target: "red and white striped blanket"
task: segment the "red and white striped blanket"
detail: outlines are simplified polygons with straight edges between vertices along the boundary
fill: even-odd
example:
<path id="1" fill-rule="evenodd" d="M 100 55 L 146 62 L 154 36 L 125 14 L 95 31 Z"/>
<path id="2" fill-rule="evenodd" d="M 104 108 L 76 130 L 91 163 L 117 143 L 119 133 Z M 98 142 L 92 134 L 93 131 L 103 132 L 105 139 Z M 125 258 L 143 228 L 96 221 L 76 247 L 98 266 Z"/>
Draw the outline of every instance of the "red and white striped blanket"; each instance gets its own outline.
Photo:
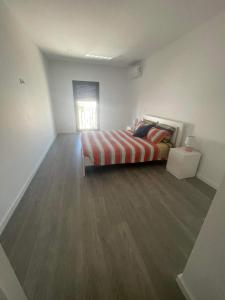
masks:
<path id="1" fill-rule="evenodd" d="M 109 131 L 98 131 L 84 132 L 81 134 L 81 138 L 83 153 L 83 155 L 89 159 L 91 163 L 96 166 L 105 165 L 118 164 L 131 163 L 142 162 L 147 161 L 158 160 L 159 151 L 158 150 L 157 144 L 152 143 L 146 139 L 134 137 L 130 131 L 120 130 L 113 130 Z"/>

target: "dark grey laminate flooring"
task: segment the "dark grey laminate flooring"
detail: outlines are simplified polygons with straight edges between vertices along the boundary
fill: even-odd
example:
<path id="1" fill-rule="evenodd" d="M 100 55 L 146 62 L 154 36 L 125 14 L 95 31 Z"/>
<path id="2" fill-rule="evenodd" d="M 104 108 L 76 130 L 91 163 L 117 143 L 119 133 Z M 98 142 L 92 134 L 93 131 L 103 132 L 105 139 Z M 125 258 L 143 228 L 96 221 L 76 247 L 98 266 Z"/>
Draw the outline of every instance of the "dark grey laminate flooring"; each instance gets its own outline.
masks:
<path id="1" fill-rule="evenodd" d="M 78 135 L 59 135 L 3 233 L 1 237 L 1 242 L 27 295 L 29 300 L 89 299 L 98 300 L 122 299 L 143 300 L 179 300 L 184 299 L 175 282 L 176 275 L 182 272 L 213 197 L 215 191 L 197 179 L 183 180 L 179 181 L 165 170 L 165 164 L 153 163 L 142 165 L 104 167 L 90 170 L 84 179 L 81 174 L 80 144 Z"/>

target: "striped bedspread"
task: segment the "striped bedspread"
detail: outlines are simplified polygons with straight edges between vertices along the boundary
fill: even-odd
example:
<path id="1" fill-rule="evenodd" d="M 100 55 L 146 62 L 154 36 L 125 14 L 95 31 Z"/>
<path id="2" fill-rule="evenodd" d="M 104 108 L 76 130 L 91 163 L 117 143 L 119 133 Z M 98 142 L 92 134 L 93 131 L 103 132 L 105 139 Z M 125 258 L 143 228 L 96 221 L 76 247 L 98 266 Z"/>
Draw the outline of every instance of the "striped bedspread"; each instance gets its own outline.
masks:
<path id="1" fill-rule="evenodd" d="M 147 140 L 141 138 L 133 137 L 130 131 L 120 130 L 113 130 L 109 131 L 98 131 L 84 132 L 81 134 L 81 138 L 83 153 L 85 157 L 88 157 L 92 164 L 96 166 L 104 165 L 119 164 L 141 162 L 147 161 L 158 160 L 159 159 L 158 155 L 159 153 L 158 149 L 157 144 L 152 143 Z"/>

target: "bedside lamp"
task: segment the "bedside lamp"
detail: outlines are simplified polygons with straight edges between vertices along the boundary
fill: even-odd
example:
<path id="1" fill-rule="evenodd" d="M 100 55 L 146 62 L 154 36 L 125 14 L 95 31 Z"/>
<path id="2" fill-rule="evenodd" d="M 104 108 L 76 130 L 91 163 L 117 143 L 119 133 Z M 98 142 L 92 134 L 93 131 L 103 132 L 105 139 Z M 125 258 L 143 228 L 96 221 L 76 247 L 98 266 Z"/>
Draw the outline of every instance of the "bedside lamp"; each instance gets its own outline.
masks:
<path id="1" fill-rule="evenodd" d="M 185 140 L 185 150 L 189 152 L 192 152 L 195 144 L 195 136 L 187 136 Z"/>

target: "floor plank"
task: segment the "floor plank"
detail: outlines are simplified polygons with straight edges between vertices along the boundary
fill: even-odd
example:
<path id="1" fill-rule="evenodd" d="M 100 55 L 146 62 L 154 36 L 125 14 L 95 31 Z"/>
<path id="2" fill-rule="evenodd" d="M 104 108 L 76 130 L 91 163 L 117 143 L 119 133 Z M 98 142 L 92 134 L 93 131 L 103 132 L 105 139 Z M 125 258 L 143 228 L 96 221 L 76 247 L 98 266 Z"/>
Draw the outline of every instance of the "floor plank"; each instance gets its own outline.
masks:
<path id="1" fill-rule="evenodd" d="M 176 275 L 182 271 L 207 212 L 215 191 L 197 179 L 178 180 L 165 170 L 165 165 L 159 162 L 141 165 L 115 166 L 89 169 L 86 177 L 82 177 L 79 136 L 71 134 L 58 136 L 3 233 L 0 240 L 25 291 L 29 300 L 91 299 L 96 300 L 125 299 L 134 300 L 180 300 L 184 299 L 175 282 Z"/>

